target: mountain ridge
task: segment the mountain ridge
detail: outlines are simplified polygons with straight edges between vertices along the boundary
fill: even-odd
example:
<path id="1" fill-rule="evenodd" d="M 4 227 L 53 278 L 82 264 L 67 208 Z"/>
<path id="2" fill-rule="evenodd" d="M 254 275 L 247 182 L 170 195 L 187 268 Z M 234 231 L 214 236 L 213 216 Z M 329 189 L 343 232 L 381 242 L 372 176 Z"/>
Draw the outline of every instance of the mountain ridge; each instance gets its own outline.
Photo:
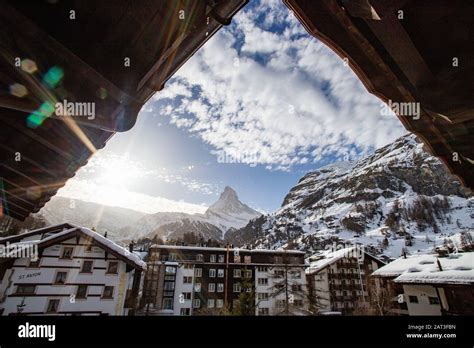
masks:
<path id="1" fill-rule="evenodd" d="M 283 200 L 282 206 L 275 212 L 250 221 L 244 228 L 229 233 L 226 237 L 227 242 L 239 245 L 246 244 L 259 248 L 271 248 L 290 247 L 313 252 L 334 241 L 365 244 L 379 254 L 392 257 L 398 256 L 403 248 L 413 252 L 429 249 L 453 233 L 474 228 L 474 211 L 468 205 L 474 206 L 471 193 L 453 176 L 449 173 L 440 160 L 426 152 L 421 142 L 412 134 L 401 137 L 371 154 L 354 162 L 331 164 L 305 174 L 289 191 Z"/>

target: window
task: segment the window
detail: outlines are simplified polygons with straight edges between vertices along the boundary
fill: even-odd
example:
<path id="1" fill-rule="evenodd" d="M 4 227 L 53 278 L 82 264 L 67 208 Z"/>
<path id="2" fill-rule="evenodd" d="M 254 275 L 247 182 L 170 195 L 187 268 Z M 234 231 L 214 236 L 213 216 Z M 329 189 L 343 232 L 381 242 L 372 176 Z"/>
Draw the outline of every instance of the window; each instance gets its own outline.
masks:
<path id="1" fill-rule="evenodd" d="M 93 261 L 88 260 L 84 260 L 86 261 L 83 261 L 82 267 L 80 272 L 83 273 L 92 273 Z"/>
<path id="2" fill-rule="evenodd" d="M 438 305 L 440 304 L 439 299 L 438 297 L 428 297 L 429 301 L 430 304 L 433 305 Z"/>
<path id="3" fill-rule="evenodd" d="M 175 286 L 175 282 L 165 282 L 164 285 L 164 290 L 166 291 L 170 291 L 174 290 Z"/>
<path id="4" fill-rule="evenodd" d="M 295 292 L 302 291 L 302 285 L 300 284 L 293 284 L 291 287 L 292 291 Z"/>
<path id="5" fill-rule="evenodd" d="M 165 309 L 169 310 L 173 309 L 173 299 L 171 298 L 164 298 L 163 301 L 163 309 Z"/>
<path id="6" fill-rule="evenodd" d="M 191 300 L 191 296 L 192 296 L 191 292 L 185 292 L 183 293 L 182 293 L 184 301 L 185 300 Z"/>
<path id="7" fill-rule="evenodd" d="M 61 255 L 61 259 L 72 259 L 73 255 L 73 247 L 64 247 Z"/>
<path id="8" fill-rule="evenodd" d="M 277 308 L 284 308 L 285 306 L 285 300 L 277 300 L 276 304 Z"/>
<path id="9" fill-rule="evenodd" d="M 237 292 L 237 293 L 241 292 L 241 287 L 240 283 L 234 283 L 233 286 L 233 292 Z"/>
<path id="10" fill-rule="evenodd" d="M 183 284 L 188 284 L 192 283 L 192 277 L 190 276 L 184 276 L 183 279 Z"/>
<path id="11" fill-rule="evenodd" d="M 177 254 L 175 253 L 169 253 L 169 259 L 170 261 L 174 261 L 177 260 Z"/>
<path id="12" fill-rule="evenodd" d="M 224 263 L 225 259 L 224 255 L 219 255 L 218 258 L 218 262 L 220 263 Z"/>
<path id="13" fill-rule="evenodd" d="M 199 308 L 200 306 L 200 299 L 194 299 L 193 303 L 193 307 L 195 308 Z"/>
<path id="14" fill-rule="evenodd" d="M 181 308 L 180 311 L 180 315 L 188 316 L 192 313 L 190 313 L 190 308 Z"/>
<path id="15" fill-rule="evenodd" d="M 107 273 L 110 274 L 117 274 L 118 272 L 118 262 L 109 262 L 108 265 Z"/>
<path id="16" fill-rule="evenodd" d="M 210 254 L 210 262 L 215 263 L 216 261 L 216 255 L 212 254 L 211 256 Z"/>
<path id="17" fill-rule="evenodd" d="M 76 294 L 76 298 L 79 299 L 85 299 L 87 296 L 88 286 L 86 285 L 80 285 L 77 287 Z"/>
<path id="18" fill-rule="evenodd" d="M 274 274 L 275 274 L 276 277 L 284 277 L 284 271 L 282 270 L 275 270 Z"/>
<path id="19" fill-rule="evenodd" d="M 193 264 L 183 264 L 183 268 L 186 269 L 192 269 L 193 268 Z"/>
<path id="20" fill-rule="evenodd" d="M 216 275 L 216 269 L 209 269 L 209 277 L 215 277 Z"/>
<path id="21" fill-rule="evenodd" d="M 209 308 L 214 308 L 215 304 L 215 300 L 213 299 L 208 299 L 207 306 Z"/>
<path id="22" fill-rule="evenodd" d="M 267 293 L 259 293 L 258 292 L 257 297 L 259 301 L 264 301 L 268 300 L 269 296 L 269 294 Z"/>
<path id="23" fill-rule="evenodd" d="M 202 277 L 202 268 L 195 268 L 195 277 Z"/>
<path id="24" fill-rule="evenodd" d="M 217 286 L 217 292 L 223 292 L 224 290 L 224 284 L 222 283 L 218 283 Z"/>
<path id="25" fill-rule="evenodd" d="M 249 264 L 251 263 L 251 256 L 244 256 L 244 263 Z"/>
<path id="26" fill-rule="evenodd" d="M 28 266 L 30 268 L 38 268 L 40 264 L 40 258 L 38 257 L 37 256 L 35 260 L 31 259 L 30 260 Z M 2 278 L 4 277 L 0 277 L 0 281 Z"/>
<path id="27" fill-rule="evenodd" d="M 295 279 L 297 279 L 301 278 L 301 271 L 295 271 L 292 273 L 292 277 Z"/>
<path id="28" fill-rule="evenodd" d="M 418 303 L 418 299 L 417 296 L 414 296 L 410 295 L 409 298 L 409 302 L 412 303 Z"/>
<path id="29" fill-rule="evenodd" d="M 201 290 L 201 283 L 196 283 L 194 287 L 194 291 L 196 292 L 200 292 Z"/>
<path id="30" fill-rule="evenodd" d="M 294 301 L 293 305 L 296 307 L 303 307 L 303 301 L 300 299 L 294 299 Z"/>
<path id="31" fill-rule="evenodd" d="M 247 278 L 251 278 L 252 276 L 252 270 L 244 270 L 244 277 Z"/>
<path id="32" fill-rule="evenodd" d="M 234 263 L 241 263 L 241 256 L 239 255 L 234 255 Z"/>
<path id="33" fill-rule="evenodd" d="M 196 257 L 196 261 L 202 262 L 204 259 L 203 254 L 197 254 Z"/>
<path id="34" fill-rule="evenodd" d="M 16 294 L 34 294 L 36 289 L 36 287 L 35 285 L 23 284 L 17 286 Z"/>
<path id="35" fill-rule="evenodd" d="M 175 275 L 176 273 L 176 267 L 168 266 L 165 269 L 165 274 L 168 275 Z"/>
<path id="36" fill-rule="evenodd" d="M 64 285 L 66 283 L 67 273 L 68 272 L 57 272 L 56 275 L 55 279 L 54 284 L 60 285 Z"/>
<path id="37" fill-rule="evenodd" d="M 268 267 L 263 266 L 259 266 L 258 268 L 257 266 L 257 271 L 260 272 L 266 272 L 268 271 Z"/>
<path id="38" fill-rule="evenodd" d="M 225 302 L 221 299 L 217 299 L 216 303 L 216 307 L 218 308 L 222 308 L 224 303 Z"/>
<path id="39" fill-rule="evenodd" d="M 268 285 L 268 278 L 258 278 L 257 283 L 259 285 Z"/>
<path id="40" fill-rule="evenodd" d="M 234 269 L 233 274 L 235 278 L 240 278 L 241 276 L 241 269 Z"/>
<path id="41" fill-rule="evenodd" d="M 215 292 L 215 284 L 213 283 L 209 283 L 208 286 L 208 292 Z"/>
<path id="42" fill-rule="evenodd" d="M 275 256 L 274 259 L 274 263 L 277 264 L 282 264 L 283 262 L 283 258 L 280 256 Z"/>
<path id="43" fill-rule="evenodd" d="M 102 293 L 102 298 L 107 299 L 112 299 L 113 297 L 114 287 L 112 286 L 104 286 L 103 295 Z"/>
<path id="44" fill-rule="evenodd" d="M 224 276 L 224 269 L 218 269 L 218 274 L 217 274 L 219 278 L 223 278 Z"/>
<path id="45" fill-rule="evenodd" d="M 258 315 L 269 315 L 269 308 L 259 308 L 258 311 Z"/>
<path id="46" fill-rule="evenodd" d="M 49 313 L 57 313 L 59 308 L 59 299 L 52 299 L 48 301 L 47 309 L 46 312 Z"/>

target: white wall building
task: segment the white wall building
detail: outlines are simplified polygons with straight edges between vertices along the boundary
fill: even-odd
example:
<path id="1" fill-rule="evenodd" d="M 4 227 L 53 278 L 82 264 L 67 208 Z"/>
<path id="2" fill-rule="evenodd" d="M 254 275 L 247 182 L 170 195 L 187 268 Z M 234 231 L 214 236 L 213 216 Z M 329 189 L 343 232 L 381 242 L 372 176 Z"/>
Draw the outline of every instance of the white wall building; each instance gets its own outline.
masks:
<path id="1" fill-rule="evenodd" d="M 322 314 L 331 312 L 345 314 L 350 314 L 358 310 L 363 314 L 371 307 L 373 291 L 369 283 L 369 277 L 372 272 L 376 270 L 384 264 L 383 262 L 363 250 L 362 247 L 353 246 L 334 250 L 326 250 L 314 255 L 309 258 L 310 265 L 306 270 L 306 274 L 311 302 L 311 310 L 317 313 Z"/>
<path id="2" fill-rule="evenodd" d="M 0 239 L 0 298 L 0 314 L 5 315 L 45 315 L 127 315 L 134 308 L 141 281 L 141 274 L 146 268 L 146 263 L 136 254 L 119 246 L 110 240 L 91 230 L 67 224 L 61 224 L 10 237 Z M 22 253 L 17 252 L 22 245 Z"/>
<path id="3" fill-rule="evenodd" d="M 374 276 L 389 279 L 398 286 L 403 288 L 403 292 L 398 298 L 406 304 L 409 315 L 474 315 L 474 252 L 452 254 L 442 258 L 437 254 L 430 254 L 401 257 L 374 272 Z"/>

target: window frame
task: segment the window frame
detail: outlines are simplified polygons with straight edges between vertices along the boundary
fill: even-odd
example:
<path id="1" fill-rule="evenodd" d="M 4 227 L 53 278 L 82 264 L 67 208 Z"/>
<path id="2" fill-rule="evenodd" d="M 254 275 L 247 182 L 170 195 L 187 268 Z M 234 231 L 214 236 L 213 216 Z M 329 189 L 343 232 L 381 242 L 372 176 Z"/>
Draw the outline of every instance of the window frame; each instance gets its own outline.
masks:
<path id="1" fill-rule="evenodd" d="M 108 275 L 117 275 L 119 270 L 119 262 L 114 260 L 115 261 L 108 261 L 106 273 Z M 115 272 L 111 272 L 110 270 L 110 266 L 115 263 L 116 265 L 116 270 Z"/>
<path id="2" fill-rule="evenodd" d="M 106 300 L 113 300 L 114 298 L 115 286 L 105 285 L 104 285 L 102 290 L 101 299 Z M 105 296 L 105 293 L 107 288 L 112 288 L 112 291 L 110 297 L 109 296 Z"/>
<path id="3" fill-rule="evenodd" d="M 87 299 L 87 298 L 89 287 L 87 284 L 80 284 L 76 286 L 75 299 L 83 300 Z M 85 288 L 85 292 L 83 296 L 79 296 L 79 289 L 82 288 L 80 287 Z"/>
<path id="4" fill-rule="evenodd" d="M 61 253 L 59 258 L 62 260 L 71 260 L 73 259 L 74 251 L 74 247 L 70 246 L 63 246 Z M 66 257 L 64 256 L 67 249 L 68 251 L 69 249 L 71 250 L 70 255 L 70 257 Z"/>
<path id="5" fill-rule="evenodd" d="M 61 285 L 66 285 L 68 276 L 68 271 L 57 270 L 54 277 L 53 284 L 51 285 L 58 285 L 63 286 Z M 64 281 L 65 282 L 61 283 L 57 281 L 58 275 L 61 273 L 65 273 L 65 276 Z"/>
<path id="6" fill-rule="evenodd" d="M 83 260 L 82 265 L 81 263 L 81 268 L 79 272 L 79 273 L 84 274 L 91 274 L 93 273 L 94 261 L 92 260 Z M 84 266 L 86 263 L 86 262 L 91 264 L 90 269 L 90 271 L 84 271 Z"/>

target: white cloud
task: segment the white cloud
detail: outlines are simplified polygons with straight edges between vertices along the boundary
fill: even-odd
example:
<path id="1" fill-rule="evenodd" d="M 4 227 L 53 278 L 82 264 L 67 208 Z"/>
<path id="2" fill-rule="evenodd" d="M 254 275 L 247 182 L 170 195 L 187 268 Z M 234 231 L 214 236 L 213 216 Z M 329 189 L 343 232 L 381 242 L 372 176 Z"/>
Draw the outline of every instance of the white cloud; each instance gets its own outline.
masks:
<path id="1" fill-rule="evenodd" d="M 164 108 L 162 114 L 169 116 L 173 124 L 198 136 L 217 150 L 223 150 L 236 157 L 243 153 L 256 157 L 259 163 L 274 169 L 287 169 L 293 165 L 319 160 L 325 156 L 361 155 L 390 142 L 405 132 L 397 117 L 380 116 L 380 101 L 368 93 L 356 76 L 336 54 L 305 32 L 303 27 L 280 2 L 266 1 L 253 8 L 248 8 L 236 16 L 230 30 L 222 30 L 216 35 L 192 58 L 187 62 L 166 86 L 163 92 L 157 93 L 151 103 L 160 100 L 168 102 L 168 109 Z"/>

